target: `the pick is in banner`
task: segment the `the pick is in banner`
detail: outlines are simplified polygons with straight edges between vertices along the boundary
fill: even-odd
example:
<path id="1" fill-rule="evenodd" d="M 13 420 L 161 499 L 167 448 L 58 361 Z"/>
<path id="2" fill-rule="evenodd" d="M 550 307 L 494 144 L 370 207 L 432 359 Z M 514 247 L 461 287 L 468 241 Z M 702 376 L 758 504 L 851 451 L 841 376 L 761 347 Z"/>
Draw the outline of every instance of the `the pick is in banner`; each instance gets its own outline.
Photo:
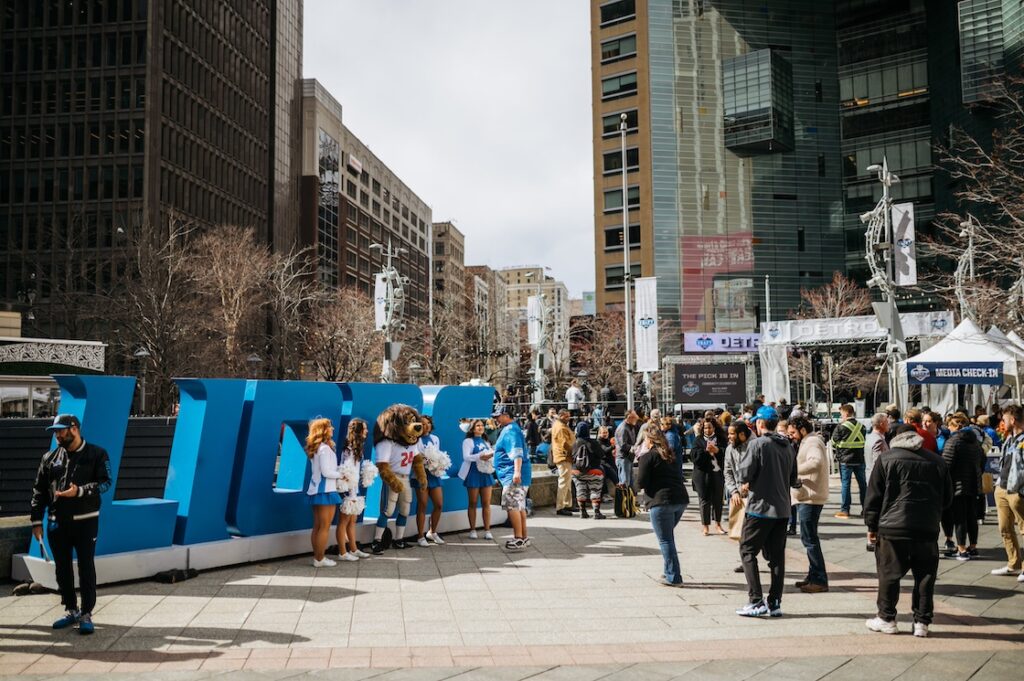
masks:
<path id="1" fill-rule="evenodd" d="M 635 288 L 636 310 L 634 322 L 634 336 L 636 340 L 636 370 L 640 372 L 652 372 L 660 370 L 658 351 L 657 278 L 653 277 L 635 279 Z"/>

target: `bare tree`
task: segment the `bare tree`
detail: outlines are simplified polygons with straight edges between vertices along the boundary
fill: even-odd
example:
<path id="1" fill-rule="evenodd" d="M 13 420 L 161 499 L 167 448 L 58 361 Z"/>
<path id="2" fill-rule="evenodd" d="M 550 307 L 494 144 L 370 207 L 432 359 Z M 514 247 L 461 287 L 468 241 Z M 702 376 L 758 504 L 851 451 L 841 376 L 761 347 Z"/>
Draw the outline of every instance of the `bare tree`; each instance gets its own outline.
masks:
<path id="1" fill-rule="evenodd" d="M 427 380 L 435 384 L 458 384 L 471 378 L 475 365 L 473 353 L 473 322 L 460 310 L 454 298 L 446 297 L 434 303 L 432 319 L 418 319 L 409 321 L 402 338 L 404 344 L 402 365 L 406 366 L 413 361 L 419 364 Z"/>
<path id="2" fill-rule="evenodd" d="M 830 283 L 813 289 L 801 288 L 802 306 L 790 315 L 795 319 L 828 319 L 867 314 L 871 312 L 871 297 L 868 290 L 837 271 Z"/>
<path id="3" fill-rule="evenodd" d="M 203 300 L 206 313 L 200 318 L 222 343 L 225 371 L 227 375 L 239 376 L 244 374 L 244 332 L 249 324 L 258 323 L 259 314 L 267 299 L 266 285 L 273 270 L 273 261 L 267 249 L 258 245 L 252 229 L 225 224 L 203 234 L 192 244 L 191 273 L 197 292 Z"/>
<path id="4" fill-rule="evenodd" d="M 575 362 L 587 372 L 589 383 L 593 386 L 599 388 L 607 384 L 619 389 L 624 389 L 625 365 L 625 346 L 624 317 L 621 312 L 604 312 L 576 327 L 574 340 L 575 352 Z"/>
<path id="5" fill-rule="evenodd" d="M 381 353 L 375 351 L 381 344 L 380 335 L 374 329 L 374 309 L 372 299 L 357 288 L 351 287 L 333 291 L 324 291 L 311 303 L 309 317 L 302 334 L 307 356 L 320 379 L 328 381 L 375 381 L 380 369 Z"/>
<path id="6" fill-rule="evenodd" d="M 323 294 L 315 280 L 309 249 L 271 254 L 271 269 L 264 288 L 268 321 L 268 335 L 267 344 L 270 354 L 270 374 L 279 379 L 293 378 L 298 376 L 307 345 L 306 331 L 311 307 L 315 302 L 323 299 Z M 331 292 L 330 297 L 331 302 L 337 301 L 338 296 Z M 321 307 L 318 312 L 324 311 Z"/>

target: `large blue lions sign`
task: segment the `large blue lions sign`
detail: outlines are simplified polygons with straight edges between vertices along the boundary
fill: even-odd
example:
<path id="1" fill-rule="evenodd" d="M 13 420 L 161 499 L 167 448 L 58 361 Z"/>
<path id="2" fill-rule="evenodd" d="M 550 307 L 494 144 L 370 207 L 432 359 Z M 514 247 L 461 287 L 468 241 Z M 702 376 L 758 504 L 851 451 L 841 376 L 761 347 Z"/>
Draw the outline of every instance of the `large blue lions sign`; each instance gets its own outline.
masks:
<path id="1" fill-rule="evenodd" d="M 372 426 L 378 414 L 393 403 L 405 403 L 433 417 L 442 448 L 451 455 L 454 471 L 460 467 L 463 434 L 458 425 L 461 418 L 487 417 L 491 412 L 494 390 L 488 387 L 420 387 L 409 385 L 218 379 L 178 379 L 182 404 L 172 446 L 163 499 L 114 500 L 134 384 L 133 378 L 97 376 L 56 376 L 62 391 L 61 411 L 79 416 L 85 438 L 109 451 L 114 482 L 103 497 L 97 555 L 139 552 L 222 541 L 235 537 L 256 537 L 309 529 L 312 523 L 305 492 L 310 473 L 303 447 L 308 420 L 321 416 L 334 420 L 337 440 L 343 440 L 349 420 L 359 416 Z M 445 511 L 465 511 L 468 498 L 459 478 L 454 478 L 444 481 Z M 367 493 L 367 510 L 377 510 L 381 486 L 379 479 Z M 39 545 L 33 540 L 30 556 L 42 557 Z M 371 456 L 371 441 L 363 455 Z"/>

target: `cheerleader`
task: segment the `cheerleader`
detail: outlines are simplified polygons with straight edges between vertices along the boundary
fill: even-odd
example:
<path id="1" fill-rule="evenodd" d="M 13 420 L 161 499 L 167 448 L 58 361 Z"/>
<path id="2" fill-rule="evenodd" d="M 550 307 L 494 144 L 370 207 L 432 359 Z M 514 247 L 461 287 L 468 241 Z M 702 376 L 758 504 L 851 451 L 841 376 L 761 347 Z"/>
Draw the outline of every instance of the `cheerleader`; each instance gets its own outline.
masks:
<path id="1" fill-rule="evenodd" d="M 491 492 L 494 479 L 493 448 L 485 437 L 485 424 L 483 420 L 472 420 L 463 443 L 463 461 L 459 475 L 468 491 L 468 507 L 467 511 L 470 530 L 469 539 L 476 539 L 476 509 L 478 497 L 480 500 L 484 529 L 484 539 L 492 540 L 490 510 Z"/>
<path id="2" fill-rule="evenodd" d="M 340 457 L 340 468 L 345 470 L 346 474 L 355 478 L 341 502 L 340 517 L 336 533 L 340 561 L 356 561 L 362 558 L 370 558 L 369 554 L 358 549 L 356 538 L 356 520 L 365 508 L 365 499 L 360 493 L 361 472 L 363 465 L 362 456 L 368 433 L 367 421 L 355 417 L 349 423 L 345 447 Z"/>
<path id="3" fill-rule="evenodd" d="M 325 556 L 330 526 L 341 500 L 337 485 L 340 475 L 333 438 L 333 426 L 330 419 L 322 418 L 310 421 L 305 450 L 311 464 L 311 477 L 307 492 L 307 498 L 313 512 L 313 527 L 311 533 L 311 540 L 314 556 L 313 567 L 334 567 L 336 562 Z"/>
<path id="4" fill-rule="evenodd" d="M 426 468 L 427 488 L 422 488 L 415 476 L 410 477 L 411 486 L 416 491 L 417 499 L 416 518 L 418 539 L 417 544 L 422 547 L 428 547 L 431 542 L 440 545 L 445 543 L 437 531 L 443 510 L 443 496 L 442 479 Z M 438 437 L 432 434 L 433 428 L 433 421 L 431 416 L 422 415 L 421 420 L 423 427 L 423 434 L 420 441 L 421 449 L 432 445 L 439 450 L 440 444 Z M 426 522 L 426 510 L 428 501 L 433 504 L 430 519 L 430 530 L 424 535 L 424 529 Z"/>

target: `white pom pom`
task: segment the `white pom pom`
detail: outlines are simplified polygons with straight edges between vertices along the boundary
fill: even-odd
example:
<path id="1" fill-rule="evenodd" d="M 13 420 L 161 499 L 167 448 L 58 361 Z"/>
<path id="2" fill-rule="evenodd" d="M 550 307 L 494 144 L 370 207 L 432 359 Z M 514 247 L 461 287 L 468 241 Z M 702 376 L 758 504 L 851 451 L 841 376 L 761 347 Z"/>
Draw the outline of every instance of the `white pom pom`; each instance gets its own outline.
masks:
<path id="1" fill-rule="evenodd" d="M 379 474 L 377 467 L 373 462 L 367 461 L 362 461 L 361 478 L 361 486 L 368 489 L 375 481 Z"/>
<path id="2" fill-rule="evenodd" d="M 360 476 L 358 465 L 354 461 L 348 460 L 339 467 L 340 476 L 337 482 L 338 491 L 343 494 L 357 488 L 359 484 Z"/>
<path id="3" fill-rule="evenodd" d="M 446 474 L 452 465 L 451 459 L 447 453 L 440 450 L 432 442 L 423 450 L 424 462 L 425 467 L 428 472 L 436 477 L 441 477 Z"/>
<path id="4" fill-rule="evenodd" d="M 365 498 L 360 496 L 352 498 L 346 498 L 343 502 L 341 508 L 341 512 L 346 515 L 359 515 L 365 508 Z"/>

